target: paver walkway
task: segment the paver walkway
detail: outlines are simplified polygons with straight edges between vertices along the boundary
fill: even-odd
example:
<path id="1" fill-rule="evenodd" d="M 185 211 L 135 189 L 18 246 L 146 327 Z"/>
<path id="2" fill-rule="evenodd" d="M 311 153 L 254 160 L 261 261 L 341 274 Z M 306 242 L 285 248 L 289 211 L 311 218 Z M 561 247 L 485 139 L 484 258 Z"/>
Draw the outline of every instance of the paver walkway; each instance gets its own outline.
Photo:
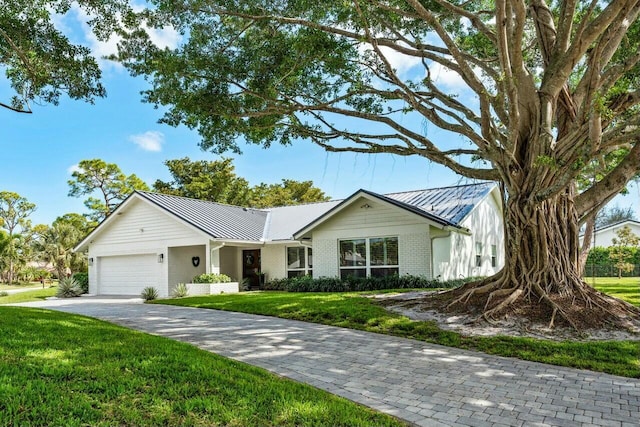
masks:
<path id="1" fill-rule="evenodd" d="M 493 356 L 377 334 L 269 317 L 209 310 L 134 303 L 130 300 L 106 300 L 83 298 L 29 304 L 96 317 L 131 328 L 187 342 L 209 351 L 267 369 L 280 375 L 309 384 L 422 426 L 451 425 L 477 426 L 568 425 L 640 426 L 640 380 Z"/>

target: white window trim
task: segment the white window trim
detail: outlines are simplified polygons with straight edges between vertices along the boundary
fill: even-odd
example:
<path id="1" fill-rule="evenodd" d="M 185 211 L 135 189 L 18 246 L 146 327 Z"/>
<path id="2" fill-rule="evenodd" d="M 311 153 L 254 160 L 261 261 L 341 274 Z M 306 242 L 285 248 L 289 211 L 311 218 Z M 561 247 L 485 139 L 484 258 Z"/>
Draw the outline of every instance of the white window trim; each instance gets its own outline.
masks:
<path id="1" fill-rule="evenodd" d="M 492 244 L 490 245 L 491 249 L 491 264 L 492 268 L 497 268 L 498 264 L 498 245 L 496 244 Z M 495 249 L 495 254 L 494 251 L 494 247 Z"/>
<path id="2" fill-rule="evenodd" d="M 473 264 L 475 268 L 479 268 L 482 267 L 483 259 L 484 246 L 482 242 L 476 241 L 475 240 L 474 251 Z M 480 245 L 480 251 L 478 254 L 478 245 Z"/>
<path id="3" fill-rule="evenodd" d="M 303 272 L 303 275 L 312 275 L 313 267 L 309 265 L 309 251 L 312 251 L 312 247 L 304 246 L 285 246 L 285 269 L 287 279 L 290 271 L 299 271 Z M 304 252 L 305 268 L 289 268 L 288 251 L 289 248 L 304 248 Z"/>
<path id="4" fill-rule="evenodd" d="M 366 273 L 366 277 L 371 277 L 371 269 L 397 268 L 399 274 L 400 268 L 400 240 L 398 235 L 387 235 L 385 236 L 379 236 L 359 237 L 338 239 L 337 243 L 338 247 L 338 272 L 341 277 L 341 270 L 358 270 L 365 269 Z M 373 266 L 371 265 L 370 246 L 370 239 L 383 239 L 385 238 L 396 238 L 398 243 L 398 265 L 377 265 Z M 366 266 L 340 266 L 340 260 L 341 254 L 340 243 L 343 241 L 354 241 L 356 240 L 365 240 L 366 262 Z"/>

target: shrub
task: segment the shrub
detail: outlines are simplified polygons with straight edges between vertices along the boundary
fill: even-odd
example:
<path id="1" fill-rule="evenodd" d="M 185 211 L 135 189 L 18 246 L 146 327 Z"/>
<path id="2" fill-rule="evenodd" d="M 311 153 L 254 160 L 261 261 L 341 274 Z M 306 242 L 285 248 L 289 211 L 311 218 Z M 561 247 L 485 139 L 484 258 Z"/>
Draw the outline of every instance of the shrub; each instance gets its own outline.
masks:
<path id="1" fill-rule="evenodd" d="M 206 273 L 193 277 L 193 283 L 227 283 L 231 282 L 231 278 L 224 274 L 218 274 L 212 273 L 206 274 Z"/>
<path id="2" fill-rule="evenodd" d="M 145 300 L 145 301 L 149 301 L 154 300 L 158 298 L 158 292 L 156 288 L 152 287 L 148 287 L 144 288 L 141 294 L 141 298 Z"/>
<path id="3" fill-rule="evenodd" d="M 73 273 L 72 278 L 76 280 L 83 291 L 83 293 L 88 293 L 89 291 L 89 277 L 87 272 L 79 272 L 74 274 Z"/>
<path id="4" fill-rule="evenodd" d="M 4 297 L 9 295 L 8 292 L 4 291 L 0 291 L 0 297 Z"/>
<path id="5" fill-rule="evenodd" d="M 56 294 L 57 297 L 64 298 L 77 297 L 83 294 L 83 290 L 79 283 L 73 278 L 64 278 L 59 281 L 58 288 Z"/>
<path id="6" fill-rule="evenodd" d="M 188 296 L 189 291 L 186 284 L 184 283 L 178 283 L 174 288 L 172 296 L 175 298 L 182 298 Z"/>
<path id="7" fill-rule="evenodd" d="M 349 277 L 345 279 L 324 277 L 314 279 L 309 276 L 304 276 L 292 278 L 271 280 L 263 286 L 263 290 L 273 290 L 293 292 L 337 292 L 368 291 L 390 289 L 401 289 L 420 288 L 424 289 L 445 288 L 454 288 L 478 278 L 471 278 L 459 279 L 448 281 L 441 281 L 434 279 L 430 279 L 420 276 L 411 276 L 407 275 L 403 276 L 393 275 L 393 276 L 360 278 L 362 277 Z"/>

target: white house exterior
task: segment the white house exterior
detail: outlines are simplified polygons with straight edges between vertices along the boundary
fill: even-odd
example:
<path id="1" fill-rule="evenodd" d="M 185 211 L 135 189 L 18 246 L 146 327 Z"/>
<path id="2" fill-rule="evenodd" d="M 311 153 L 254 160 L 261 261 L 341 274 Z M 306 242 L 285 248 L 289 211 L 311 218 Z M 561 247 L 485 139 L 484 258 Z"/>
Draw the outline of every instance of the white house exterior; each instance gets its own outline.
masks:
<path id="1" fill-rule="evenodd" d="M 617 237 L 617 232 L 625 226 L 629 227 L 635 235 L 640 236 L 640 222 L 633 220 L 627 220 L 608 225 L 602 228 L 596 229 L 592 242 L 592 246 L 604 247 L 608 247 L 612 246 L 612 239 Z M 580 243 L 582 243 L 582 236 L 580 236 Z"/>
<path id="2" fill-rule="evenodd" d="M 261 274 L 268 280 L 308 274 L 318 277 L 329 276 L 401 274 L 446 279 L 494 274 L 503 266 L 503 231 L 500 195 L 495 184 L 482 183 L 470 185 L 383 195 L 361 190 L 344 200 L 265 209 L 251 209 L 149 192 L 135 192 L 74 249 L 89 252 L 89 291 L 93 294 L 139 295 L 144 287 L 155 287 L 161 296 L 169 296 L 177 283 L 188 283 L 195 275 L 212 272 L 228 274 L 234 281 L 248 280 L 257 288 Z"/>

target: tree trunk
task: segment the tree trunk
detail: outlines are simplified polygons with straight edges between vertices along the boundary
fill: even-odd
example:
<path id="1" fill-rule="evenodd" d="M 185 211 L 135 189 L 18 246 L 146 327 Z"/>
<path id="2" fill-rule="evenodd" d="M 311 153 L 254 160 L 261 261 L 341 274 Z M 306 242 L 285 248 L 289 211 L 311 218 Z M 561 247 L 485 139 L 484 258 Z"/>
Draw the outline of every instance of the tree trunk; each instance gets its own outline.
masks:
<path id="1" fill-rule="evenodd" d="M 14 267 L 13 259 L 10 257 L 9 261 L 8 278 L 8 285 L 12 285 L 13 281 L 14 271 L 13 273 Z"/>
<path id="2" fill-rule="evenodd" d="M 571 191 L 539 203 L 531 202 L 531 197 L 509 196 L 505 209 L 505 266 L 498 274 L 482 281 L 468 284 L 451 292 L 447 307 L 451 309 L 457 308 L 478 313 L 488 321 L 497 316 L 513 314 L 539 320 L 545 319 L 552 328 L 558 320 L 579 330 L 592 327 L 601 327 L 606 323 L 614 323 L 619 326 L 621 317 L 638 317 L 640 312 L 637 308 L 597 291 L 582 280 L 579 261 L 578 215 L 573 203 L 573 195 Z"/>

